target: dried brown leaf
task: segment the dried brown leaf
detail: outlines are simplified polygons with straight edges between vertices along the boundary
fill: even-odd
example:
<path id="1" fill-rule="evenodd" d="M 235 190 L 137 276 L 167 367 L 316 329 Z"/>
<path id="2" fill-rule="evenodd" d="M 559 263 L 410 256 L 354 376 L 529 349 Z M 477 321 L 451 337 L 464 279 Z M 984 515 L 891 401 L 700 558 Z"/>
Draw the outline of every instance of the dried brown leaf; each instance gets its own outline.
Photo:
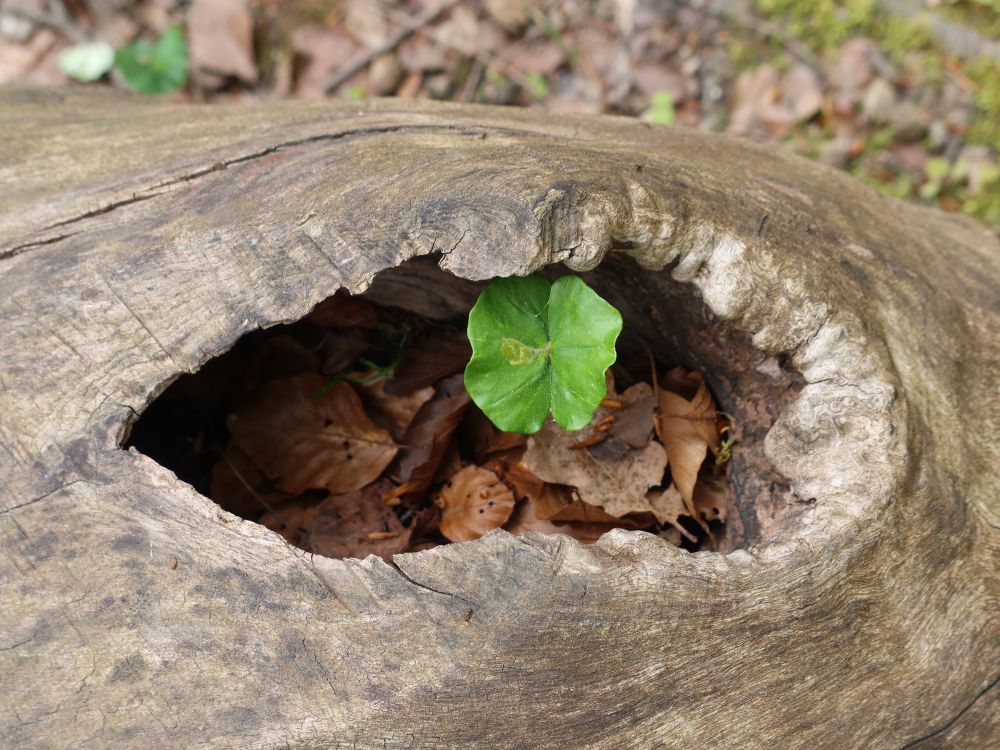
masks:
<path id="1" fill-rule="evenodd" d="M 690 534 L 680 523 L 678 519 L 681 515 L 692 516 L 675 484 L 671 484 L 667 489 L 661 492 L 651 492 L 648 496 L 649 504 L 658 521 L 662 523 L 668 523 L 674 527 L 693 543 L 697 538 Z"/>
<path id="2" fill-rule="evenodd" d="M 423 388 L 401 396 L 392 395 L 385 392 L 386 380 L 381 379 L 372 383 L 358 385 L 358 389 L 369 415 L 376 424 L 386 428 L 397 441 L 403 441 L 407 430 L 422 406 L 435 395 L 434 387 Z"/>
<path id="3" fill-rule="evenodd" d="M 614 528 L 619 528 L 621 524 L 592 523 L 580 522 L 558 523 L 539 518 L 536 513 L 536 509 L 531 499 L 519 502 L 504 528 L 510 533 L 516 535 L 531 531 L 550 534 L 563 534 L 572 537 L 585 544 L 590 544 L 597 541 L 601 536 Z"/>
<path id="4" fill-rule="evenodd" d="M 709 450 L 717 451 L 719 438 L 716 426 L 716 406 L 700 374 L 696 372 L 688 372 L 682 368 L 676 368 L 664 375 L 658 391 L 657 432 L 667 451 L 673 481 L 683 498 L 691 516 L 698 519 L 693 502 L 693 493 L 699 470 Z"/>
<path id="5" fill-rule="evenodd" d="M 379 315 L 377 310 L 371 303 L 351 295 L 345 290 L 340 290 L 332 296 L 317 304 L 305 318 L 306 322 L 325 327 L 334 328 L 363 328 L 368 329 L 375 328 L 379 321 Z"/>
<path id="6" fill-rule="evenodd" d="M 271 380 L 311 372 L 318 372 L 320 365 L 319 357 L 310 351 L 292 336 L 285 334 L 277 334 L 268 339 L 264 345 L 254 354 L 250 368 L 251 378 L 250 382 L 254 385 Z"/>
<path id="7" fill-rule="evenodd" d="M 271 509 L 293 498 L 292 494 L 276 489 L 273 484 L 254 464 L 248 455 L 239 448 L 234 442 L 230 441 L 221 458 L 214 466 L 211 477 L 209 493 L 212 499 L 227 511 L 245 517 L 251 516 Z"/>
<path id="8" fill-rule="evenodd" d="M 334 375 L 341 372 L 355 361 L 369 349 L 369 342 L 359 329 L 341 329 L 334 331 L 328 331 L 317 348 L 321 364 L 318 371 L 325 375 Z"/>
<path id="9" fill-rule="evenodd" d="M 471 347 L 465 332 L 443 329 L 435 329 L 416 340 L 404 353 L 393 376 L 386 385 L 385 392 L 394 395 L 403 395 L 435 384 L 443 378 L 463 371 L 471 356 Z"/>
<path id="10" fill-rule="evenodd" d="M 271 381 L 258 390 L 250 401 L 228 419 L 229 429 L 235 441 L 280 489 L 296 494 L 310 488 L 324 488 L 335 494 L 353 491 L 373 482 L 391 462 L 399 449 L 387 431 L 374 425 L 364 412 L 359 398 L 348 383 L 340 382 L 330 389 L 328 380 L 320 375 L 304 374 L 298 376 Z"/>
<path id="11" fill-rule="evenodd" d="M 498 528 L 507 522 L 514 508 L 515 502 L 511 490 L 493 472 L 474 466 L 467 466 L 452 477 L 435 497 L 435 504 L 442 509 L 441 532 L 449 540 L 457 542 L 477 539 L 491 529 Z"/>
<path id="12" fill-rule="evenodd" d="M 434 397 L 422 405 L 410 426 L 403 441 L 404 447 L 393 469 L 400 482 L 405 483 L 411 500 L 424 498 L 446 454 L 454 433 L 470 400 L 463 383 L 463 376 L 459 374 L 441 382 Z"/>
<path id="13" fill-rule="evenodd" d="M 315 499 L 307 497 L 299 497 L 260 516 L 259 523 L 269 529 L 279 534 L 291 544 L 298 546 L 302 546 L 318 504 Z"/>
<path id="14" fill-rule="evenodd" d="M 383 481 L 353 492 L 331 496 L 320 504 L 312 517 L 305 540 L 306 547 L 317 554 L 333 558 L 355 557 L 361 559 L 372 553 L 388 561 L 395 554 L 405 551 L 410 545 L 411 529 L 405 528 L 394 512 L 381 501 L 381 495 L 392 486 Z"/>
<path id="15" fill-rule="evenodd" d="M 478 460 L 482 461 L 488 455 L 499 452 L 522 447 L 527 443 L 527 436 L 519 433 L 504 432 L 495 428 L 492 423 L 478 407 L 472 405 L 463 422 L 463 435 L 471 445 Z"/>
<path id="16" fill-rule="evenodd" d="M 590 426 L 580 431 L 568 432 L 561 429 L 550 419 L 538 434 L 529 439 L 524 461 L 527 468 L 545 482 L 575 487 L 581 501 L 603 508 L 608 514 L 619 518 L 631 513 L 642 513 L 650 510 L 646 495 L 648 489 L 662 482 L 667 461 L 663 446 L 656 442 L 650 442 L 642 449 L 628 449 L 608 456 L 594 455 L 591 451 L 572 447 L 584 443 L 600 434 L 595 429 L 611 411 L 605 407 L 599 407 Z"/>
<path id="17" fill-rule="evenodd" d="M 614 419 L 608 432 L 610 437 L 618 440 L 633 448 L 642 448 L 650 442 L 654 429 L 654 414 L 657 403 L 656 395 L 648 383 L 641 382 L 630 387 L 616 398 L 622 403 L 622 408 L 612 412 Z"/>
<path id="18" fill-rule="evenodd" d="M 254 83 L 257 78 L 257 69 L 254 60 L 253 37 L 253 21 L 248 3 L 243 0 L 193 0 L 186 14 L 191 74 L 197 85 L 214 87 L 223 83 L 227 77 L 235 77 L 247 83 Z"/>

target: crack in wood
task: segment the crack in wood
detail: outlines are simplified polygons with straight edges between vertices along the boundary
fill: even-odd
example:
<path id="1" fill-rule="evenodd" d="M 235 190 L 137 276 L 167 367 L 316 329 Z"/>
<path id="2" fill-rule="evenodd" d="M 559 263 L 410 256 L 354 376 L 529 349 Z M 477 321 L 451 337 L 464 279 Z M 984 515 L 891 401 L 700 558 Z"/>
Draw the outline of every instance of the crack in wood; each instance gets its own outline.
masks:
<path id="1" fill-rule="evenodd" d="M 995 678 L 976 694 L 969 703 L 965 706 L 947 722 L 931 732 L 901 747 L 900 750 L 911 750 L 920 746 L 944 734 L 957 724 L 962 717 L 970 710 L 989 692 L 1000 685 L 1000 673 Z"/>

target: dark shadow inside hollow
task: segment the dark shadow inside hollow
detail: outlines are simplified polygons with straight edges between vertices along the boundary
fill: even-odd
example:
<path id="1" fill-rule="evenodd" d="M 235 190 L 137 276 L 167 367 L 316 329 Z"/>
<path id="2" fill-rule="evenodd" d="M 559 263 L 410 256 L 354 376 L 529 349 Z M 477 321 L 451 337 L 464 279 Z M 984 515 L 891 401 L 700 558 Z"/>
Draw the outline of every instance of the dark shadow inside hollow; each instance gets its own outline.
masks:
<path id="1" fill-rule="evenodd" d="M 723 485 L 726 492 L 725 524 L 715 523 L 711 548 L 724 552 L 747 547 L 775 537 L 795 498 L 763 455 L 763 438 L 783 408 L 799 391 L 802 379 L 781 358 L 769 357 L 753 347 L 748 335 L 710 313 L 694 287 L 674 281 L 668 271 L 652 272 L 641 268 L 627 256 L 612 254 L 595 270 L 582 275 L 585 281 L 621 311 L 624 321 L 614 373 L 621 389 L 641 380 L 651 383 L 650 355 L 655 358 L 657 372 L 679 364 L 702 373 L 722 412 L 730 418 L 737 440 Z M 305 321 L 244 335 L 229 351 L 206 363 L 197 373 L 182 376 L 152 403 L 135 425 L 128 443 L 175 473 L 205 495 L 213 498 L 213 472 L 230 438 L 227 422 L 233 409 L 234 382 L 272 338 L 287 330 L 308 348 L 315 333 Z M 485 284 L 457 278 L 439 268 L 436 257 L 421 257 L 380 273 L 363 297 L 391 315 L 410 315 L 455 331 L 463 331 L 467 315 Z M 263 522 L 267 511 L 260 507 L 225 507 L 229 511 Z M 569 272 L 555 265 L 544 272 L 553 278 Z M 280 373 L 284 365 L 272 356 L 268 366 Z"/>

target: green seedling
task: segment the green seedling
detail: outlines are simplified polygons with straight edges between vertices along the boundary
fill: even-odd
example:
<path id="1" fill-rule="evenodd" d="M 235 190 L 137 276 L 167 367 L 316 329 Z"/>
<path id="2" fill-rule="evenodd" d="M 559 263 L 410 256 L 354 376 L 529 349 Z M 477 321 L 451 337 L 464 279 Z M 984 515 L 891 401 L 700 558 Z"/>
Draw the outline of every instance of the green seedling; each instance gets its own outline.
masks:
<path id="1" fill-rule="evenodd" d="M 134 90 L 144 94 L 159 95 L 168 93 L 184 85 L 188 78 L 189 62 L 187 43 L 180 28 L 175 26 L 166 30 L 158 40 L 152 44 L 144 40 L 138 40 L 118 50 L 115 55 L 115 65 L 119 69 L 126 84 Z"/>
<path id="2" fill-rule="evenodd" d="M 606 393 L 605 372 L 616 360 L 615 344 L 623 326 L 621 314 L 577 277 L 564 276 L 552 283 L 538 275 L 494 280 L 482 293 L 469 314 L 468 335 L 474 353 L 465 371 L 465 386 L 472 398 L 496 427 L 504 431 L 531 434 L 541 429 L 550 411 L 557 424 L 569 431 L 585 428 Z"/>

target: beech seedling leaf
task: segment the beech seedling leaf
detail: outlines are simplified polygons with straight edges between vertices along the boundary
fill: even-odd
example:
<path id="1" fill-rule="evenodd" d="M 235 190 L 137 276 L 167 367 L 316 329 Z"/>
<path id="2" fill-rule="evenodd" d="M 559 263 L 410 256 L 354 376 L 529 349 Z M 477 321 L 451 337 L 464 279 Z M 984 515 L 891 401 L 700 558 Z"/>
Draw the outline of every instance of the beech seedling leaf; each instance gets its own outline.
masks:
<path id="1" fill-rule="evenodd" d="M 465 372 L 465 386 L 473 400 L 501 431 L 532 434 L 540 430 L 549 412 L 565 430 L 579 430 L 588 424 L 606 392 L 605 371 L 616 361 L 615 343 L 622 328 L 621 314 L 576 276 L 563 276 L 553 283 L 538 275 L 496 279 L 482 293 L 469 314 L 468 335 L 473 353 Z"/>

